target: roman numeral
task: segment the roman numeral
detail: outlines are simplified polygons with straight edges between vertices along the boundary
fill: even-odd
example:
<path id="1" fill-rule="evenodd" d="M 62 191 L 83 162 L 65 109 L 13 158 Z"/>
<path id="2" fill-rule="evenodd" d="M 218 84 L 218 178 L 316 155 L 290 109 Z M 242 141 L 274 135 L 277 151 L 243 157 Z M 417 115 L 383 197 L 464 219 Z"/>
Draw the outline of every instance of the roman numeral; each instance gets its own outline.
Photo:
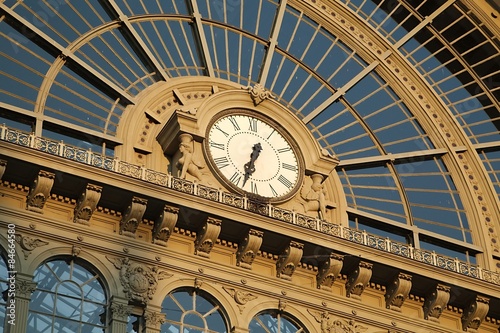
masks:
<path id="1" fill-rule="evenodd" d="M 272 192 L 273 196 L 278 196 L 278 194 L 272 186 L 270 183 L 269 186 Z"/>
<path id="2" fill-rule="evenodd" d="M 223 157 L 214 158 L 214 161 L 216 165 L 219 169 L 221 169 L 229 165 L 229 161 L 228 161 L 227 157 L 223 156 Z"/>
<path id="3" fill-rule="evenodd" d="M 216 125 L 215 128 L 221 132 L 227 137 L 230 135 L 218 126 L 220 125 Z"/>
<path id="4" fill-rule="evenodd" d="M 252 180 L 251 185 L 251 192 L 254 194 L 258 194 L 258 191 L 256 183 L 255 184 Z"/>
<path id="5" fill-rule="evenodd" d="M 254 131 L 252 132 L 257 132 L 257 119 L 253 118 L 249 118 L 249 130 Z"/>
<path id="6" fill-rule="evenodd" d="M 234 184 L 235 184 L 237 187 L 241 178 L 241 175 L 237 172 L 235 172 L 231 177 L 229 180 Z"/>
<path id="7" fill-rule="evenodd" d="M 297 166 L 288 164 L 286 163 L 282 163 L 282 168 L 288 170 L 296 172 L 297 170 Z"/>
<path id="8" fill-rule="evenodd" d="M 290 151 L 291 151 L 291 147 L 284 147 L 286 148 L 282 148 L 277 150 L 279 154 L 280 153 L 284 153 Z"/>
<path id="9" fill-rule="evenodd" d="M 235 118 L 231 116 L 227 119 L 229 119 L 233 126 L 235 131 L 239 131 L 240 129 L 240 128 Z"/>
<path id="10" fill-rule="evenodd" d="M 279 180 L 283 185 L 289 189 L 293 186 L 292 182 L 290 181 L 282 175 L 281 174 L 278 178 L 278 182 Z"/>
<path id="11" fill-rule="evenodd" d="M 210 140 L 209 145 L 214 148 L 223 150 L 225 149 L 225 145 L 221 143 L 217 143 L 213 141 L 211 141 Z"/>

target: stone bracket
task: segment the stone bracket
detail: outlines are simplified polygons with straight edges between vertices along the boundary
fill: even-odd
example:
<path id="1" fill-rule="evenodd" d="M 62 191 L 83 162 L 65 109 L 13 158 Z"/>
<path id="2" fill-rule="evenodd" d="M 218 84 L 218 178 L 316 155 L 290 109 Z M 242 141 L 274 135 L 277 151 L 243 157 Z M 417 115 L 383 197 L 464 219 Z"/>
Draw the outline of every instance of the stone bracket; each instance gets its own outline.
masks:
<path id="1" fill-rule="evenodd" d="M 283 251 L 278 260 L 276 264 L 277 273 L 277 277 L 287 280 L 291 280 L 294 272 L 296 268 L 299 264 L 303 254 L 303 250 L 304 244 L 295 241 L 291 241 L 288 247 Z"/>
<path id="2" fill-rule="evenodd" d="M 410 292 L 412 285 L 412 276 L 408 274 L 403 273 L 399 273 L 391 284 L 387 288 L 385 296 L 386 304 L 386 308 L 400 312 L 401 312 L 401 307 L 408 296 Z"/>
<path id="3" fill-rule="evenodd" d="M 316 277 L 317 283 L 317 289 L 323 289 L 330 290 L 336 278 L 339 274 L 343 266 L 344 256 L 333 253 L 331 253 L 326 261 L 321 265 Z"/>
<path id="4" fill-rule="evenodd" d="M 202 228 L 197 234 L 195 242 L 195 249 L 194 253 L 197 255 L 208 258 L 211 251 L 216 242 L 220 232 L 221 228 L 222 220 L 216 219 L 208 216 L 207 220 Z"/>
<path id="5" fill-rule="evenodd" d="M 42 170 L 40 170 L 36 178 L 33 183 L 27 196 L 26 205 L 26 210 L 33 211 L 39 213 L 43 213 L 44 204 L 49 197 L 55 178 L 55 174 L 53 173 Z"/>
<path id="6" fill-rule="evenodd" d="M 86 187 L 84 192 L 80 196 L 80 197 L 74 209 L 74 222 L 86 225 L 90 225 L 90 220 L 96 208 L 101 196 L 102 190 L 101 186 L 94 185 L 89 183 Z"/>
<path id="7" fill-rule="evenodd" d="M 176 224 L 178 219 L 179 208 L 167 205 L 165 205 L 163 210 L 160 216 L 155 222 L 152 232 L 153 239 L 153 243 L 162 245 L 166 246 L 169 238 L 174 230 Z"/>
<path id="8" fill-rule="evenodd" d="M 439 318 L 443 311 L 447 306 L 448 302 L 450 298 L 450 292 L 451 288 L 445 285 L 437 284 L 435 290 L 429 295 L 425 299 L 424 306 L 423 304 L 424 318 L 431 321 L 439 322 Z"/>
<path id="9" fill-rule="evenodd" d="M 346 296 L 352 298 L 357 299 L 361 299 L 361 294 L 362 294 L 372 275 L 372 270 L 373 264 L 366 262 L 361 261 L 356 269 L 352 271 L 349 275 L 348 281 L 346 283 Z"/>
<path id="10" fill-rule="evenodd" d="M 2 178 L 7 166 L 7 161 L 5 160 L 1 160 L 0 158 L 0 179 L 2 179 Z"/>
<path id="11" fill-rule="evenodd" d="M 469 332 L 477 332 L 479 327 L 485 318 L 489 310 L 489 299 L 485 297 L 480 296 L 476 296 L 476 299 L 472 301 L 464 312 L 462 316 L 462 330 Z"/>
<path id="12" fill-rule="evenodd" d="M 128 207 L 120 222 L 120 234 L 134 238 L 136 237 L 136 232 L 139 225 L 142 220 L 142 218 L 147 206 L 147 199 L 144 199 L 134 196 L 131 203 Z"/>
<path id="13" fill-rule="evenodd" d="M 263 232 L 254 229 L 250 229 L 248 233 L 239 246 L 236 255 L 237 262 L 237 266 L 248 269 L 251 269 L 252 264 L 259 250 L 263 240 Z"/>

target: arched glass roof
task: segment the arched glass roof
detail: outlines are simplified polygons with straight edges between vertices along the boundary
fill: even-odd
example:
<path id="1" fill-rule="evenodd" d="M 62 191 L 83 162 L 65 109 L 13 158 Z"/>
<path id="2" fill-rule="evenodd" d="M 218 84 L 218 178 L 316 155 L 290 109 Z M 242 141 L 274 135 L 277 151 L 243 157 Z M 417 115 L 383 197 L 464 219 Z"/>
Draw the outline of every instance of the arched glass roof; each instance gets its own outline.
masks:
<path id="1" fill-rule="evenodd" d="M 483 243 L 487 240 L 483 226 L 498 228 L 500 177 L 500 44 L 497 36 L 469 9 L 467 1 L 431 1 L 341 0 L 337 1 L 249 0 L 197 0 L 143 1 L 111 0 L 92 2 L 6 0 L 0 3 L 0 120 L 10 126 L 79 145 L 83 142 L 112 156 L 114 146 L 122 144 L 117 132 L 126 107 L 139 101 L 141 92 L 159 82 L 178 78 L 203 76 L 227 80 L 244 86 L 261 84 L 305 123 L 321 146 L 341 159 L 337 171 L 345 191 L 352 226 L 408 241 L 418 247 L 448 251 L 462 259 L 483 252 L 492 253 Z"/>

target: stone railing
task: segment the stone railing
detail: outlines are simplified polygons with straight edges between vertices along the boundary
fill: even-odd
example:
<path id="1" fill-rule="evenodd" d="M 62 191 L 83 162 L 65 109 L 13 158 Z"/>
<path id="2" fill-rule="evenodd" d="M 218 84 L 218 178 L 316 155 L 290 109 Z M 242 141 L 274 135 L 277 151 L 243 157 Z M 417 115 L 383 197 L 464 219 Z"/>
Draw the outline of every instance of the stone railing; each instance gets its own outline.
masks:
<path id="1" fill-rule="evenodd" d="M 3 125 L 0 129 L 0 140 L 20 145 L 103 169 L 116 172 L 124 175 L 166 187 L 174 190 L 248 211 L 330 235 L 379 250 L 392 253 L 404 257 L 482 280 L 495 284 L 500 285 L 500 273 L 490 271 L 457 259 L 441 255 L 434 252 L 415 248 L 407 244 L 393 241 L 387 238 L 370 234 L 364 231 L 347 227 L 276 207 L 270 204 L 253 201 L 246 197 L 177 178 L 167 173 L 163 173 L 125 162 L 113 157 L 105 156 L 87 149 L 77 147 L 53 140 L 37 137 L 33 134 L 11 129 Z"/>

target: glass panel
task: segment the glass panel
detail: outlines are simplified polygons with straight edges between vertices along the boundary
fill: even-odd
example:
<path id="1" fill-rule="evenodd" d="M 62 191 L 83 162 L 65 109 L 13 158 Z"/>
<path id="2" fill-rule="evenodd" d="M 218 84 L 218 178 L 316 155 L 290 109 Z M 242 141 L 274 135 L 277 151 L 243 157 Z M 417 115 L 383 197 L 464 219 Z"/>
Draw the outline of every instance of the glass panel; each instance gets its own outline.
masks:
<path id="1" fill-rule="evenodd" d="M 500 150 L 483 150 L 479 152 L 487 173 L 500 200 Z"/>

